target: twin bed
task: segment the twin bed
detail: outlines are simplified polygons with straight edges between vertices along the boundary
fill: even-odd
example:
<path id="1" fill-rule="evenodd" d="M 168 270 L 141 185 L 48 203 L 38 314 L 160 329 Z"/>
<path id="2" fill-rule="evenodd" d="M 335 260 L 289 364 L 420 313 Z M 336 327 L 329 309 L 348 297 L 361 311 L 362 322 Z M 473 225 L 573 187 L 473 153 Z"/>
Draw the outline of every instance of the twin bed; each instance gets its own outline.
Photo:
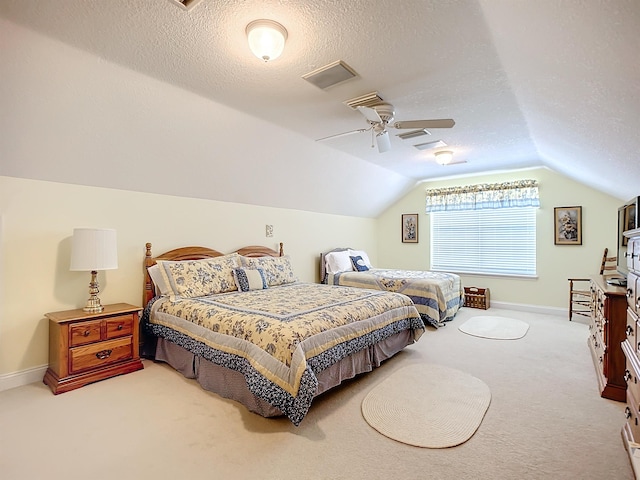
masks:
<path id="1" fill-rule="evenodd" d="M 158 361 L 166 362 L 188 378 L 196 379 L 204 388 L 243 404 L 251 411 L 266 417 L 286 415 L 296 426 L 302 421 L 315 397 L 346 380 L 374 368 L 420 338 L 426 328 L 414 303 L 407 295 L 385 291 L 298 282 L 292 269 L 289 257 L 278 251 L 263 247 L 246 247 L 229 254 L 202 247 L 183 247 L 155 256 L 151 253 L 151 244 L 147 244 L 145 259 L 143 334 L 145 339 L 143 354 Z"/>
<path id="2" fill-rule="evenodd" d="M 425 324 L 435 327 L 443 326 L 445 322 L 452 320 L 464 302 L 464 290 L 459 276 L 451 273 L 411 270 L 400 270 L 373 268 L 366 252 L 345 248 L 337 248 L 320 255 L 320 271 L 322 282 L 327 284 L 381 290 L 402 293 L 410 297 L 414 303 Z"/>

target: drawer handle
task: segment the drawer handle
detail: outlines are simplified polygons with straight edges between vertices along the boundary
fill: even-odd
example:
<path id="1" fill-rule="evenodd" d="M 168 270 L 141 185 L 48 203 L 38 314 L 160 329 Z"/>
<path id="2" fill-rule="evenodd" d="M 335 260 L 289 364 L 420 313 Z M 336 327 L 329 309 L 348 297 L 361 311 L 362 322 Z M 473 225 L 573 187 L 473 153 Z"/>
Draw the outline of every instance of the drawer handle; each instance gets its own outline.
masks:
<path id="1" fill-rule="evenodd" d="M 601 355 L 599 358 L 599 362 L 602 363 L 603 363 L 603 358 Z"/>
<path id="2" fill-rule="evenodd" d="M 121 324 L 120 323 L 117 327 L 117 330 L 121 330 L 123 329 L 123 325 Z"/>
<path id="3" fill-rule="evenodd" d="M 633 290 L 629 288 L 628 288 L 626 292 L 626 296 L 627 298 L 631 298 L 633 295 Z"/>
<path id="4" fill-rule="evenodd" d="M 626 329 L 626 332 L 627 336 L 631 336 L 633 333 L 633 329 L 629 324 Z"/>
<path id="5" fill-rule="evenodd" d="M 112 351 L 111 349 L 106 349 L 108 350 L 103 350 L 96 353 L 96 357 L 101 360 L 108 358 L 111 355 Z"/>
<path id="6" fill-rule="evenodd" d="M 624 377 L 624 379 L 627 383 L 632 377 L 632 376 L 629 370 L 625 370 Z"/>
<path id="7" fill-rule="evenodd" d="M 625 415 L 626 419 L 627 419 L 631 418 L 632 414 L 631 409 L 627 406 L 625 409 Z"/>
<path id="8" fill-rule="evenodd" d="M 86 337 L 88 337 L 90 334 L 90 330 L 88 329 L 84 331 L 83 335 Z"/>

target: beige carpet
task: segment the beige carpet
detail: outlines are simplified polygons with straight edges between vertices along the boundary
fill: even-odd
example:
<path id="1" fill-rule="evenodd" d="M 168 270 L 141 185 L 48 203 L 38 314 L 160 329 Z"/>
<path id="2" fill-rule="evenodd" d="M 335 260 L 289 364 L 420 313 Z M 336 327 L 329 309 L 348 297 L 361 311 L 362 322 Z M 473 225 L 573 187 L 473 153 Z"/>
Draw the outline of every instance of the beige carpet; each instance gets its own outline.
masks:
<path id="1" fill-rule="evenodd" d="M 492 307 L 489 314 L 520 319 L 531 325 L 526 337 L 516 341 L 491 341 L 460 333 L 457 326 L 482 312 L 463 307 L 452 322 L 439 329 L 429 328 L 415 345 L 411 345 L 377 369 L 317 398 L 299 428 L 285 418 L 266 419 L 253 414 L 234 402 L 203 391 L 195 381 L 185 379 L 168 366 L 144 361 L 145 369 L 56 396 L 41 382 L 0 392 L 0 480 L 149 480 L 360 480 L 427 480 L 633 480 L 633 475 L 620 433 L 624 420 L 624 404 L 601 398 L 591 356 L 587 347 L 588 326 L 579 319 L 569 322 L 566 315 L 552 316 Z M 464 371 L 486 383 L 491 389 L 491 404 L 474 436 L 459 446 L 443 449 L 421 448 L 398 442 L 378 433 L 362 418 L 361 403 L 374 387 L 404 367 L 416 364 L 437 364 Z"/>
<path id="2" fill-rule="evenodd" d="M 397 441 L 418 447 L 435 448 L 445 448 L 455 446 L 465 442 L 476 432 L 490 404 L 491 394 L 488 386 L 480 380 L 459 370 L 435 364 L 415 364 L 398 370 L 374 388 L 362 401 L 362 414 L 368 424 L 380 433 Z"/>
<path id="3" fill-rule="evenodd" d="M 493 316 L 475 316 L 470 318 L 465 322 L 459 326 L 459 330 L 470 335 L 485 338 L 507 340 L 518 339 L 523 337 L 527 332 L 529 328 L 528 324 L 520 320 L 512 318 Z"/>

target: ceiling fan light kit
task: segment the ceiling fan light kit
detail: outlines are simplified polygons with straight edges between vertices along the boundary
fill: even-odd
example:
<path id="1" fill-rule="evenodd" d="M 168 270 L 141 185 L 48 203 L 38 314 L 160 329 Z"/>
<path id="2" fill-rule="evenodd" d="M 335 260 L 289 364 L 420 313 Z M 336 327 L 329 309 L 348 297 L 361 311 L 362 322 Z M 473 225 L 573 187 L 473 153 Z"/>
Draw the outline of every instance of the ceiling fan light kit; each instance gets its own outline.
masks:
<path id="1" fill-rule="evenodd" d="M 246 30 L 249 46 L 254 55 L 266 62 L 276 59 L 282 54 L 288 34 L 286 28 L 277 22 L 271 20 L 262 19 L 253 21 L 247 25 Z"/>
<path id="2" fill-rule="evenodd" d="M 376 91 L 368 94 L 343 102 L 348 106 L 360 112 L 365 118 L 369 126 L 367 129 L 360 129 L 329 136 L 318 140 L 325 140 L 355 133 L 360 133 L 364 131 L 370 131 L 378 146 L 378 151 L 381 153 L 391 150 L 391 146 L 387 128 L 402 129 L 408 129 L 413 131 L 404 134 L 406 138 L 410 138 L 431 133 L 426 130 L 428 128 L 452 128 L 455 124 L 453 119 L 414 120 L 406 121 L 394 121 L 395 111 L 393 104 L 379 101 L 380 98 Z"/>

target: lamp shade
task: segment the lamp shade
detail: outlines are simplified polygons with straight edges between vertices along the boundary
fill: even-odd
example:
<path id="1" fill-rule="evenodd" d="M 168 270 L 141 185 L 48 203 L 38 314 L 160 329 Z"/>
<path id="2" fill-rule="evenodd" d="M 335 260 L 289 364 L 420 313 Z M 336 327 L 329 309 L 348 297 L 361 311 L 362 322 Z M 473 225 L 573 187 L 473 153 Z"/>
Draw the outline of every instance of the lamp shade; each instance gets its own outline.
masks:
<path id="1" fill-rule="evenodd" d="M 117 256 L 117 248 L 116 231 L 112 229 L 76 228 L 73 233 L 71 258 L 70 267 L 70 271 L 93 271 L 114 269 L 118 269 Z"/>
<path id="2" fill-rule="evenodd" d="M 246 30 L 249 46 L 254 55 L 266 62 L 278 58 L 281 54 L 284 48 L 287 37 L 287 30 L 280 23 L 270 20 L 255 20 L 247 25 Z"/>

